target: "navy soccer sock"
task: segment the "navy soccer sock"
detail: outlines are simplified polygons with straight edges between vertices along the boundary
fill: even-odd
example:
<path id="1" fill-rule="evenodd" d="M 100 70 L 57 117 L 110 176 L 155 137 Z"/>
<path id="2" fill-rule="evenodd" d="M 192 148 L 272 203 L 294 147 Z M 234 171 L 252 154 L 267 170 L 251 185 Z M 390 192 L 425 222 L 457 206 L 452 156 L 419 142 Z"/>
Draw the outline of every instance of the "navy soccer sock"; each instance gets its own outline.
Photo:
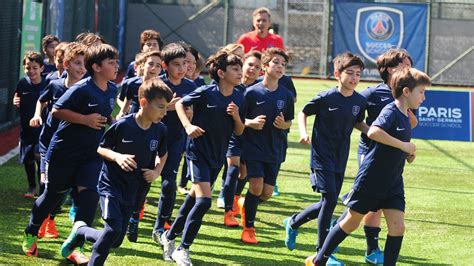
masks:
<path id="1" fill-rule="evenodd" d="M 101 232 L 100 237 L 97 238 L 93 246 L 92 250 L 92 254 L 90 258 L 89 265 L 103 265 L 109 253 L 111 248 L 113 247 L 115 242 L 122 236 L 122 225 L 120 221 L 116 220 L 106 220 L 104 228 L 105 229 L 98 231 Z M 97 232 L 90 230 L 90 233 L 96 235 L 93 237 L 97 237 L 98 232 Z"/>
<path id="2" fill-rule="evenodd" d="M 337 223 L 331 230 L 328 234 L 324 244 L 320 244 L 323 246 L 319 250 L 314 260 L 315 264 L 320 265 L 326 265 L 326 263 L 329 257 L 337 246 L 349 235 L 343 231 Z"/>
<path id="3" fill-rule="evenodd" d="M 29 223 L 26 229 L 25 228 L 25 233 L 34 235 L 36 236 L 42 223 L 50 213 L 61 200 L 64 196 L 64 193 L 60 193 L 52 191 L 46 189 L 44 193 L 35 201 L 32 211 Z"/>
<path id="4" fill-rule="evenodd" d="M 189 213 L 194 206 L 196 202 L 196 198 L 193 197 L 189 195 L 187 195 L 182 205 L 179 210 L 175 220 L 172 225 L 171 228 L 166 236 L 169 240 L 171 240 L 175 239 L 177 235 L 181 233 L 183 230 Z M 156 230 L 160 229 L 155 227 L 155 231 Z M 155 225 L 156 227 L 156 222 Z"/>
<path id="5" fill-rule="evenodd" d="M 333 213 L 337 203 L 337 195 L 327 193 L 322 194 L 321 208 L 318 217 L 318 247 L 321 247 L 323 244 L 329 231 L 330 226 Z"/>
<path id="6" fill-rule="evenodd" d="M 223 191 L 224 191 L 225 210 L 226 212 L 232 210 L 233 202 L 233 200 L 236 188 L 236 184 L 239 174 L 239 167 L 234 165 L 231 165 L 228 169 Z"/>
<path id="7" fill-rule="evenodd" d="M 244 189 L 246 184 L 248 180 L 248 177 L 247 177 L 240 179 L 240 177 L 237 181 L 237 184 L 235 194 L 236 195 L 240 196 L 242 193 L 243 189 Z"/>
<path id="8" fill-rule="evenodd" d="M 259 204 L 260 196 L 255 195 L 253 194 L 249 191 L 247 191 L 244 204 L 245 210 L 245 221 L 246 225 L 244 225 L 248 228 L 251 227 L 254 227 L 254 223 L 256 215 L 258 204 Z"/>
<path id="9" fill-rule="evenodd" d="M 311 205 L 301 212 L 297 214 L 293 217 L 292 218 L 290 222 L 290 225 L 292 229 L 297 229 L 302 225 L 308 222 L 317 218 L 319 214 L 322 204 L 321 202 L 318 202 Z"/>
<path id="10" fill-rule="evenodd" d="M 156 223 L 155 230 L 163 228 L 166 221 L 170 220 L 175 202 L 176 198 L 176 182 L 175 177 L 167 176 L 168 177 L 163 176 L 162 185 L 162 189 L 158 206 L 157 221 L 157 225 Z"/>
<path id="11" fill-rule="evenodd" d="M 387 235 L 387 239 L 385 244 L 384 253 L 384 265 L 392 266 L 396 265 L 401 247 L 403 238 L 403 236 L 393 236 Z"/>
<path id="12" fill-rule="evenodd" d="M 211 198 L 200 197 L 196 198 L 196 202 L 194 206 L 191 210 L 186 220 L 185 227 L 183 234 L 182 240 L 180 246 L 182 248 L 189 249 L 193 242 L 201 226 L 203 217 L 210 208 L 212 203 L 211 202 Z"/>
<path id="13" fill-rule="evenodd" d="M 379 249 L 378 243 L 379 235 L 381 228 L 379 227 L 364 226 L 364 230 L 366 238 L 367 248 L 367 254 L 371 254 L 373 250 Z"/>
<path id="14" fill-rule="evenodd" d="M 226 180 L 226 179 L 228 172 L 228 166 L 225 162 L 222 174 L 222 179 L 221 188 L 218 196 L 219 198 L 223 198 L 224 196 L 224 188 Z"/>

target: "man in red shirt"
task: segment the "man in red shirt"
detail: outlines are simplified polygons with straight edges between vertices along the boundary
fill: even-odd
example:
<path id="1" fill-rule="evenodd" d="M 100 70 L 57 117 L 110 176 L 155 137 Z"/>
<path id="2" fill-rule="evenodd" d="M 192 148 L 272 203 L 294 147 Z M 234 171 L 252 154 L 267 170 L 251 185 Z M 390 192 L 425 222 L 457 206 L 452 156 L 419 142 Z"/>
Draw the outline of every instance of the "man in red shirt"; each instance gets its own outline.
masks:
<path id="1" fill-rule="evenodd" d="M 269 9 L 264 7 L 256 9 L 253 13 L 253 23 L 254 31 L 248 32 L 241 35 L 237 42 L 243 45 L 245 54 L 251 50 L 263 51 L 269 48 L 274 47 L 284 49 L 283 40 L 279 35 L 270 33 L 269 29 L 271 25 L 271 15 Z"/>

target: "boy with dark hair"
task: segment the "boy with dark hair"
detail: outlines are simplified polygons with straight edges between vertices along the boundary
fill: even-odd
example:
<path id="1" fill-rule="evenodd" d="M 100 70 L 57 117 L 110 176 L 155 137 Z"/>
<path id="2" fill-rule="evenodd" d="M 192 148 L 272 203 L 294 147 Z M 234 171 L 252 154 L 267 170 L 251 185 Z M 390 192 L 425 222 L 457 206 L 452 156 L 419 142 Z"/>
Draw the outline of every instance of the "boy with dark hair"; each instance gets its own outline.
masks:
<path id="1" fill-rule="evenodd" d="M 388 233 L 384 251 L 384 265 L 396 265 L 403 238 L 405 226 L 404 221 L 405 201 L 403 179 L 402 175 L 406 160 L 410 164 L 415 160 L 416 147 L 411 141 L 411 125 L 407 109 L 417 109 L 425 99 L 425 88 L 431 84 L 430 78 L 424 73 L 412 68 L 406 67 L 395 72 L 392 76 L 389 84 L 395 101 L 385 106 L 368 131 L 367 136 L 374 141 L 369 148 L 368 152 L 359 169 L 352 188 L 344 202 L 349 209 L 348 214 L 332 228 L 317 255 L 306 258 L 306 265 L 326 265 L 327 259 L 336 246 L 340 244 L 350 233 L 356 230 L 364 216 L 370 211 L 382 210 L 387 221 Z"/>
<path id="2" fill-rule="evenodd" d="M 139 89 L 140 108 L 137 113 L 130 114 L 115 122 L 105 133 L 97 152 L 105 159 L 100 174 L 98 187 L 103 218 L 105 222 L 104 230 L 97 230 L 89 226 L 83 221 L 76 221 L 68 238 L 61 247 L 61 255 L 66 258 L 73 252 L 76 245 L 84 239 L 93 243 L 91 260 L 88 265 L 103 265 L 111 249 L 119 247 L 123 240 L 133 205 L 138 192 L 143 183 L 149 184 L 159 177 L 166 158 L 166 126 L 159 121 L 165 116 L 167 106 L 172 97 L 172 91 L 159 79 L 145 80 Z"/>
<path id="3" fill-rule="evenodd" d="M 104 131 L 105 124 L 112 121 L 111 114 L 114 107 L 117 90 L 114 84 L 110 81 L 115 79 L 118 71 L 118 52 L 114 47 L 104 44 L 88 47 L 85 54 L 85 67 L 91 77 L 82 80 L 66 91 L 63 95 L 54 105 L 52 111 L 53 116 L 62 120 L 52 138 L 46 156 L 46 188 L 44 192 L 36 201 L 33 207 L 30 221 L 24 232 L 23 250 L 27 256 L 37 256 L 38 252 L 36 244 L 38 231 L 41 224 L 62 199 L 67 191 L 71 188 L 76 189 L 75 198 L 77 205 L 76 221 L 84 221 L 90 226 L 93 221 L 98 201 L 97 182 L 102 164 L 102 160 L 97 153 L 97 148 Z M 77 250 L 71 254 L 68 259 L 79 264 L 84 263 L 88 260 L 80 249 L 80 243 Z"/>
<path id="4" fill-rule="evenodd" d="M 60 42 L 56 47 L 54 53 L 54 63 L 56 70 L 49 73 L 45 78 L 48 83 L 48 85 L 51 81 L 64 77 L 65 73 L 64 72 L 63 62 L 65 50 L 68 43 L 66 42 Z"/>
<path id="5" fill-rule="evenodd" d="M 56 102 L 65 92 L 69 88 L 82 79 L 86 71 L 84 65 L 84 56 L 86 47 L 78 43 L 70 43 L 65 46 L 63 58 L 63 63 L 67 76 L 64 78 L 60 78 L 49 83 L 39 98 L 36 104 L 35 116 L 30 121 L 30 126 L 34 127 L 38 127 L 42 126 L 41 133 L 39 139 L 39 150 L 41 162 L 40 169 L 42 183 L 44 184 L 45 180 L 45 157 L 51 139 L 59 124 L 59 120 L 53 117 L 50 112 L 53 106 Z M 39 228 L 38 238 L 42 238 L 44 236 L 48 238 L 57 238 L 58 234 L 56 228 L 54 220 L 56 213 L 59 213 L 61 202 L 57 207 L 43 223 L 40 229 Z M 43 122 L 41 115 L 45 107 L 48 110 L 47 119 Z"/>
<path id="6" fill-rule="evenodd" d="M 281 48 L 269 48 L 263 53 L 262 62 L 265 75 L 263 81 L 247 88 L 244 95 L 247 103 L 246 124 L 247 129 L 244 133 L 243 138 L 245 143 L 242 153 L 245 163 L 249 180 L 249 189 L 246 194 L 245 198 L 241 198 L 238 203 L 240 210 L 243 229 L 241 240 L 246 243 L 253 244 L 258 244 L 254 224 L 259 200 L 266 201 L 271 197 L 281 164 L 283 161 L 287 140 L 285 131 L 290 128 L 294 117 L 294 104 L 293 97 L 285 88 L 278 86 L 278 81 L 284 73 L 289 57 Z"/>
<path id="7" fill-rule="evenodd" d="M 186 51 L 182 46 L 176 43 L 171 43 L 164 47 L 162 51 L 162 65 L 166 73 L 160 77 L 168 86 L 173 92 L 173 98 L 168 107 L 168 115 L 162 120 L 168 129 L 168 158 L 166 163 L 162 172 L 162 189 L 158 206 L 157 216 L 153 230 L 153 238 L 158 244 L 161 235 L 167 227 L 168 229 L 176 197 L 176 178 L 180 162 L 185 148 L 186 134 L 175 109 L 176 102 L 196 89 L 193 82 L 185 78 L 186 68 Z M 188 107 L 186 111 L 190 118 L 192 114 L 192 109 Z"/>
<path id="8" fill-rule="evenodd" d="M 150 29 L 146 30 L 144 30 L 140 35 L 140 52 L 143 53 L 153 51 L 160 51 L 163 47 L 163 42 L 161 38 L 160 33 L 154 30 Z M 124 75 L 124 80 L 132 77 L 136 76 L 135 61 L 132 61 L 127 68 L 125 76 Z"/>
<path id="9" fill-rule="evenodd" d="M 217 84 L 200 87 L 180 100 L 176 105 L 176 110 L 190 140 L 187 144 L 186 152 L 190 176 L 193 186 L 190 192 L 186 197 L 170 230 L 163 233 L 161 239 L 163 245 L 165 261 L 172 259 L 179 265 L 192 265 L 189 255 L 189 250 L 201 226 L 203 217 L 211 206 L 211 188 L 224 162 L 225 154 L 231 134 L 241 135 L 245 126 L 243 122 L 244 118 L 244 96 L 233 88 L 240 83 L 242 72 L 241 68 L 242 64 L 240 57 L 220 51 L 208 59 L 210 77 L 215 80 Z M 191 122 L 184 108 L 192 105 L 194 109 L 194 114 Z M 175 239 L 179 233 L 183 233 L 180 246 L 175 250 L 174 245 Z"/>
<path id="10" fill-rule="evenodd" d="M 350 136 L 354 127 L 366 133 L 368 128 L 363 121 L 366 104 L 366 99 L 354 90 L 359 82 L 364 65 L 361 59 L 351 53 L 347 52 L 337 56 L 334 60 L 334 75 L 338 81 L 338 86 L 319 94 L 303 107 L 303 109 L 298 115 L 300 135 L 300 143 L 307 145 L 311 144 L 311 171 L 310 178 L 313 190 L 322 194 L 320 201 L 311 205 L 301 212 L 289 217 L 284 220 L 286 235 L 285 244 L 290 250 L 294 250 L 296 237 L 298 233 L 297 229 L 303 224 L 312 219 L 318 218 L 318 251 L 322 246 L 330 227 L 331 220 L 343 182 L 350 146 Z M 316 115 L 311 138 L 307 135 L 307 118 L 311 115 Z M 331 262 L 338 264 L 338 260 L 331 256 Z"/>
<path id="11" fill-rule="evenodd" d="M 29 121 L 34 115 L 36 102 L 47 84 L 41 74 L 44 68 L 43 59 L 39 53 L 31 52 L 24 55 L 23 62 L 24 72 L 26 76 L 19 81 L 16 88 L 13 100 L 13 104 L 19 109 L 21 130 L 20 133 L 20 151 L 19 160 L 24 166 L 28 181 L 28 190 L 23 196 L 26 198 L 33 198 L 37 192 L 36 179 L 38 179 L 38 185 L 40 185 L 40 172 L 39 174 L 40 162 L 38 148 L 38 143 L 40 128 L 31 127 Z M 34 169 L 36 164 L 37 170 Z"/>
<path id="12" fill-rule="evenodd" d="M 43 63 L 44 65 L 44 69 L 42 73 L 43 76 L 45 76 L 52 72 L 56 71 L 58 69 L 56 69 L 54 61 L 55 51 L 56 46 L 60 43 L 59 38 L 54 35 L 49 34 L 42 38 L 42 48 L 43 54 L 48 58 L 45 58 Z"/>

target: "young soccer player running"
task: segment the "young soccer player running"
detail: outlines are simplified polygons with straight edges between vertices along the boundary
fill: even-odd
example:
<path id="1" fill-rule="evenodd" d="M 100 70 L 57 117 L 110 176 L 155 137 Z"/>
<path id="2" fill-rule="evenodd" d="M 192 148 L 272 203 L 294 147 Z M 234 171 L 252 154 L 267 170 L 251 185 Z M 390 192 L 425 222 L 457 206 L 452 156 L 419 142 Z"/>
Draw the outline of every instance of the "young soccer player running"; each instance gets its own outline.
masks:
<path id="1" fill-rule="evenodd" d="M 176 178 L 180 162 L 185 148 L 186 134 L 175 109 L 176 102 L 196 89 L 194 82 L 185 78 L 186 68 L 186 51 L 182 46 L 177 43 L 171 43 L 164 47 L 162 51 L 162 65 L 167 74 L 159 76 L 168 86 L 173 92 L 173 98 L 168 107 L 168 113 L 162 122 L 167 126 L 168 132 L 168 156 L 167 161 L 162 172 L 162 185 L 160 199 L 155 223 L 152 236 L 156 243 L 160 243 L 160 236 L 171 224 L 170 220 L 172 213 L 176 197 Z M 190 118 L 192 114 L 192 109 L 187 106 L 186 111 Z"/>
<path id="2" fill-rule="evenodd" d="M 66 45 L 64 50 L 63 62 L 67 75 L 65 78 L 61 78 L 51 81 L 40 96 L 36 105 L 36 109 L 34 117 L 30 121 L 30 125 L 33 127 L 42 127 L 39 139 L 39 149 L 41 162 L 40 165 L 40 170 L 42 183 L 46 182 L 45 177 L 46 154 L 51 139 L 59 124 L 59 120 L 52 115 L 50 110 L 59 98 L 64 94 L 66 90 L 79 81 L 80 81 L 86 72 L 84 64 L 84 55 L 86 47 L 80 44 L 72 42 Z M 43 223 L 38 232 L 38 238 L 42 238 L 44 236 L 48 238 L 57 238 L 58 234 L 54 220 L 55 216 L 60 210 L 61 201 L 55 209 Z M 48 113 L 46 121 L 43 123 L 41 115 L 43 111 L 47 106 Z"/>
<path id="3" fill-rule="evenodd" d="M 247 173 L 245 165 L 241 160 L 243 141 L 241 136 L 232 135 L 231 140 L 230 138 L 228 149 L 226 154 L 228 167 L 225 180 L 223 184 L 223 194 L 225 210 L 224 217 L 224 225 L 230 227 L 235 227 L 239 225 L 235 218 L 239 211 L 237 204 L 243 189 L 247 181 L 246 177 Z M 245 55 L 242 69 L 243 73 L 241 84 L 235 87 L 236 90 L 244 94 L 247 88 L 255 84 L 257 79 L 261 72 L 261 53 L 257 51 L 251 51 Z"/>
<path id="4" fill-rule="evenodd" d="M 415 159 L 416 146 L 411 141 L 411 125 L 407 109 L 417 109 L 425 99 L 425 89 L 431 82 L 429 77 L 424 73 L 412 68 L 406 67 L 395 72 L 392 76 L 389 84 L 395 101 L 385 106 L 378 117 L 372 124 L 367 135 L 373 141 L 366 156 L 362 162 L 354 182 L 352 189 L 344 203 L 349 209 L 348 214 L 336 225 L 332 228 L 317 255 L 306 258 L 306 265 L 326 265 L 326 262 L 332 251 L 338 245 L 352 232 L 357 229 L 365 214 L 371 211 L 382 210 L 387 221 L 388 233 L 384 251 L 384 265 L 396 265 L 403 238 L 405 226 L 404 221 L 405 202 L 404 185 L 402 174 L 405 162 L 412 163 Z"/>
<path id="5" fill-rule="evenodd" d="M 160 79 L 155 79 L 146 80 L 140 87 L 139 94 L 140 108 L 137 113 L 130 114 L 115 122 L 105 133 L 97 151 L 105 160 L 100 175 L 98 187 L 103 218 L 105 222 L 104 229 L 98 230 L 88 226 L 84 221 L 76 221 L 68 238 L 61 247 L 61 255 L 66 258 L 73 252 L 78 240 L 84 239 L 93 243 L 91 258 L 88 265 L 103 265 L 111 248 L 119 247 L 123 240 L 131 212 L 138 191 L 144 182 L 150 183 L 159 177 L 167 156 L 166 145 L 166 126 L 159 121 L 165 116 L 167 106 L 172 97 L 172 92 Z"/>
<path id="6" fill-rule="evenodd" d="M 160 51 L 163 47 L 163 42 L 161 38 L 160 33 L 154 30 L 150 29 L 146 30 L 144 30 L 140 35 L 140 52 L 143 53 L 153 51 Z M 132 61 L 127 68 L 126 73 L 124 77 L 124 80 L 136 76 L 136 72 L 135 61 Z"/>
<path id="7" fill-rule="evenodd" d="M 19 110 L 20 114 L 20 123 L 21 127 L 20 136 L 20 151 L 19 160 L 24 166 L 28 182 L 28 190 L 23 196 L 26 198 L 33 198 L 37 192 L 36 180 L 38 180 L 38 186 L 40 186 L 40 160 L 38 143 L 40 128 L 30 127 L 30 119 L 34 117 L 36 103 L 39 97 L 45 88 L 47 84 L 45 80 L 41 75 L 44 68 L 43 59 L 39 53 L 31 52 L 24 55 L 23 64 L 24 72 L 26 76 L 19 81 L 14 94 L 13 103 Z"/>
<path id="8" fill-rule="evenodd" d="M 240 57 L 220 51 L 209 58 L 208 63 L 210 76 L 218 83 L 212 85 L 200 87 L 185 97 L 176 104 L 176 110 L 183 125 L 191 139 L 187 144 L 187 156 L 190 178 L 193 183 L 192 189 L 186 197 L 170 230 L 165 232 L 161 237 L 163 245 L 165 261 L 172 259 L 179 265 L 192 265 L 189 256 L 189 250 L 198 232 L 202 222 L 202 218 L 211 206 L 211 188 L 223 164 L 229 140 L 232 134 L 241 135 L 244 129 L 244 98 L 242 94 L 236 91 L 234 87 L 240 84 L 242 75 L 242 63 Z M 195 108 L 192 123 L 185 112 L 185 107 L 191 105 Z M 182 232 L 181 244 L 175 251 L 174 247 L 175 237 Z"/>
<path id="9" fill-rule="evenodd" d="M 62 120 L 52 138 L 46 156 L 46 177 L 47 183 L 45 191 L 36 201 L 33 207 L 30 220 L 24 232 L 23 250 L 27 256 L 38 256 L 38 251 L 36 242 L 39 228 L 41 224 L 62 199 L 67 191 L 71 188 L 76 189 L 75 201 L 77 205 L 76 221 L 83 221 L 91 227 L 99 198 L 97 191 L 97 184 L 102 164 L 102 160 L 97 153 L 97 149 L 104 131 L 104 126 L 108 121 L 112 121 L 111 114 L 114 107 L 117 90 L 114 84 L 109 81 L 115 79 L 118 71 L 117 50 L 110 45 L 100 44 L 87 48 L 85 56 L 85 66 L 91 77 L 82 80 L 66 91 L 60 99 L 54 104 L 52 112 L 53 116 Z M 69 259 L 78 264 L 86 263 L 88 259 L 80 250 L 82 243 L 77 244 L 78 250 L 72 253 Z"/>
<path id="10" fill-rule="evenodd" d="M 55 71 L 58 69 L 56 69 L 54 60 L 55 54 L 55 50 L 56 46 L 60 43 L 59 38 L 54 35 L 49 34 L 42 38 L 42 48 L 44 56 L 46 57 L 43 62 L 44 68 L 42 72 L 42 76 L 45 77 L 50 73 Z"/>
<path id="11" fill-rule="evenodd" d="M 300 134 L 300 143 L 307 145 L 311 144 L 311 160 L 310 164 L 311 170 L 310 178 L 313 190 L 322 194 L 320 201 L 311 205 L 304 210 L 284 220 L 286 234 L 285 245 L 292 251 L 295 247 L 296 237 L 298 233 L 297 229 L 303 224 L 312 219 L 318 218 L 318 249 L 321 248 L 330 226 L 331 220 L 343 182 L 350 146 L 350 137 L 354 127 L 366 133 L 368 129 L 367 125 L 363 122 L 366 105 L 366 99 L 354 90 L 360 81 L 360 75 L 364 67 L 362 60 L 357 56 L 350 53 L 344 53 L 337 56 L 334 60 L 334 75 L 338 82 L 338 86 L 319 94 L 303 107 L 303 109 L 298 115 Z M 311 138 L 307 135 L 307 118 L 311 115 L 316 115 Z M 337 264 L 337 260 L 332 256 L 331 262 Z"/>
<path id="12" fill-rule="evenodd" d="M 56 47 L 54 53 L 54 62 L 56 70 L 52 72 L 49 73 L 45 78 L 48 83 L 48 84 L 52 81 L 60 78 L 65 76 L 63 62 L 65 50 L 68 43 L 66 42 L 60 42 Z"/>
<path id="13" fill-rule="evenodd" d="M 247 105 L 246 122 L 246 127 L 243 137 L 245 143 L 242 154 L 247 170 L 247 175 L 249 179 L 249 189 L 246 194 L 245 199 L 241 198 L 238 203 L 240 208 L 242 225 L 244 228 L 240 239 L 247 244 L 258 244 L 254 224 L 259 200 L 266 201 L 272 196 L 273 191 L 286 147 L 286 137 L 285 130 L 290 129 L 294 115 L 294 102 L 293 97 L 285 88 L 278 86 L 278 81 L 284 73 L 289 57 L 281 48 L 270 48 L 263 53 L 262 62 L 265 75 L 263 81 L 246 89 L 245 96 Z"/>

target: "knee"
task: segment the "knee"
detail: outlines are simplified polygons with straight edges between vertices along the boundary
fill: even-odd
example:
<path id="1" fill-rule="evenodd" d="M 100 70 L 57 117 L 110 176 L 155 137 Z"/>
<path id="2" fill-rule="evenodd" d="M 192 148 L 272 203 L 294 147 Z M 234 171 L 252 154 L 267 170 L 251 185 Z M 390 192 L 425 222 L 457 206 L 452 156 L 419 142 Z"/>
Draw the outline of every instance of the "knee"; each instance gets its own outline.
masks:
<path id="1" fill-rule="evenodd" d="M 387 228 L 388 226 L 388 234 L 392 236 L 403 236 L 405 232 L 405 225 L 404 221 L 393 221 L 389 223 L 388 222 Z"/>
<path id="2" fill-rule="evenodd" d="M 264 189 L 261 195 L 260 194 L 260 198 L 262 201 L 266 201 L 268 200 L 272 197 L 273 189 L 270 190 Z"/>
<path id="3" fill-rule="evenodd" d="M 339 224 L 342 230 L 347 233 L 350 233 L 358 229 L 360 222 L 353 219 L 343 219 Z"/>
<path id="4" fill-rule="evenodd" d="M 263 190 L 262 186 L 251 186 L 250 185 L 249 190 L 253 195 L 257 196 L 261 196 L 263 191 Z"/>

